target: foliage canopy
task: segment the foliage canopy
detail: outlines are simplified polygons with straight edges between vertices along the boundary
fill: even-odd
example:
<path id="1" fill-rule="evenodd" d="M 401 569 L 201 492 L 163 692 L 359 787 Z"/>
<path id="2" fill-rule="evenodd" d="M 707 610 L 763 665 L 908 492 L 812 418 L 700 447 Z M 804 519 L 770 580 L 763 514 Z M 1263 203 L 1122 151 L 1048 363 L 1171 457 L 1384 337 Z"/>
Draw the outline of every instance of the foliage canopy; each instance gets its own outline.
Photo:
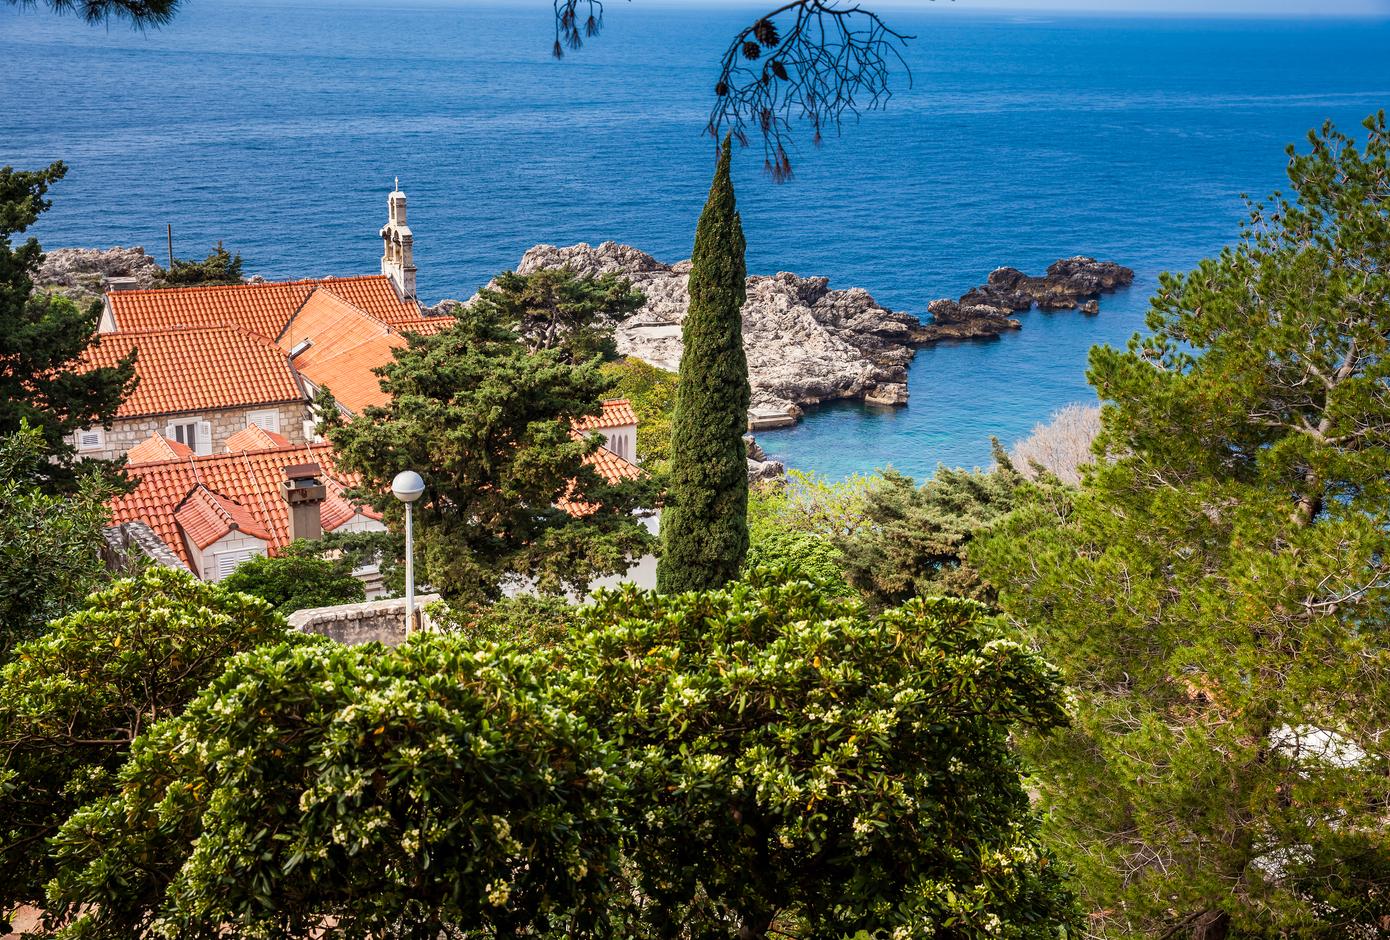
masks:
<path id="1" fill-rule="evenodd" d="M 284 622 L 260 600 L 229 592 L 170 569 L 152 567 L 134 578 L 117 581 L 90 598 L 82 609 L 54 622 L 43 635 L 18 646 L 0 673 L 0 888 L 0 910 L 16 903 L 41 901 L 45 883 L 56 869 L 44 844 L 70 814 L 89 801 L 100 800 L 117 791 L 116 775 L 137 739 L 164 718 L 176 714 L 218 673 L 233 653 L 285 638 Z"/>
<path id="2" fill-rule="evenodd" d="M 97 473 L 80 474 L 76 492 L 66 496 L 49 495 L 40 488 L 47 468 L 46 444 L 40 431 L 23 423 L 16 433 L 0 435 L 0 664 L 15 644 L 38 635 L 49 621 L 69 611 L 105 578 L 106 572 L 100 553 L 108 517 L 104 502 L 111 489 Z"/>
<path id="3" fill-rule="evenodd" d="M 365 600 L 365 588 L 362 581 L 353 576 L 351 562 L 343 558 L 316 557 L 313 544 L 301 541 L 290 544 L 278 557 L 259 556 L 242 563 L 220 583 L 224 589 L 251 595 L 267 602 L 280 614 L 285 615 L 301 609 L 360 602 Z"/>
<path id="4" fill-rule="evenodd" d="M 625 845 L 639 906 L 635 936 L 764 939 L 776 927 L 812 937 L 845 937 L 878 931 L 900 937 L 969 936 L 1055 937 L 1071 913 L 1059 872 L 1039 846 L 1020 774 L 1006 743 L 1013 728 L 1049 729 L 1063 722 L 1057 676 L 1051 667 L 1016 643 L 997 638 L 980 605 L 965 601 L 921 600 L 873 617 L 855 600 L 829 598 L 817 587 L 772 568 L 722 590 L 659 596 L 629 588 L 601 597 L 565 655 L 561 676 L 574 686 L 575 703 L 609 739 L 622 743 L 633 806 Z"/>
<path id="5" fill-rule="evenodd" d="M 613 327 L 641 307 L 646 298 L 627 279 L 614 274 L 582 277 L 566 266 L 559 269 L 542 269 L 523 275 L 508 270 L 497 276 L 492 284 L 481 291 L 473 306 L 478 316 L 487 319 L 516 334 L 529 350 L 555 349 L 561 351 L 563 361 L 578 364 L 597 358 L 607 361 L 617 358 Z"/>
<path id="6" fill-rule="evenodd" d="M 388 494 L 393 476 L 404 469 L 423 469 L 427 492 L 414 507 L 424 582 L 451 598 L 497 598 L 508 579 L 529 579 L 540 591 L 584 593 L 593 578 L 622 572 L 649 547 L 650 537 L 635 512 L 656 502 L 647 479 L 607 482 L 585 459 L 600 447 L 600 436 L 577 434 L 572 425 L 581 418 L 598 414 L 609 387 L 596 362 L 568 363 L 560 349 L 524 350 L 515 335 L 465 307 L 452 328 L 430 337 L 412 336 L 380 374 L 391 401 L 387 407 L 371 407 L 351 423 L 328 429 L 340 469 L 361 476 L 361 496 L 394 521 L 401 519 L 400 503 Z"/>
<path id="7" fill-rule="evenodd" d="M 998 530 L 981 557 L 1005 607 L 1063 668 L 1080 696 L 1074 729 L 1033 747 L 1051 839 L 1078 868 L 1083 899 L 1104 936 L 1317 937 L 1378 936 L 1390 914 L 1390 844 L 1385 823 L 1390 755 L 1383 729 L 1390 725 L 1390 395 L 1390 138 L 1383 114 L 1369 119 L 1364 147 L 1326 125 L 1303 153 L 1290 148 L 1290 194 L 1254 207 L 1240 242 L 1187 274 L 1164 277 L 1148 318 L 1150 335 L 1092 353 L 1090 377 L 1104 402 L 1098 461 L 1075 494 L 1038 493 Z"/>
<path id="8" fill-rule="evenodd" d="M 29 172 L 0 166 L 0 434 L 16 432 L 23 422 L 41 431 L 50 460 L 43 465 L 44 488 L 70 492 L 77 486 L 72 435 L 79 430 L 102 425 L 109 427 L 124 396 L 134 387 L 134 351 L 116 366 L 77 372 L 71 370 L 94 340 L 101 305 L 95 302 L 82 309 L 63 295 L 33 290 L 33 279 L 43 258 L 39 242 L 33 238 L 13 247 L 11 237 L 25 232 L 52 203 L 45 196 L 50 186 L 64 177 L 67 167 L 59 161 L 42 170 Z"/>
<path id="9" fill-rule="evenodd" d="M 243 283 L 243 260 L 240 254 L 230 254 L 220 242 L 203 260 L 173 259 L 173 266 L 163 273 L 156 287 L 176 287 L 238 285 Z"/>

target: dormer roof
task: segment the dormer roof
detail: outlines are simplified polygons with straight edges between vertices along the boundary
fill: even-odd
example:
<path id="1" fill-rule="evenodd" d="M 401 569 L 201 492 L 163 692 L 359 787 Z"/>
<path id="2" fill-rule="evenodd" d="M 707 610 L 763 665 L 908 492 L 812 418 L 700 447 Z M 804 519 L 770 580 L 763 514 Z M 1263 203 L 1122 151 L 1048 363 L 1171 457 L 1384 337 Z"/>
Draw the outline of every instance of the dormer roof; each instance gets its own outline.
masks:
<path id="1" fill-rule="evenodd" d="M 184 537 L 200 551 L 215 543 L 234 531 L 269 543 L 273 536 L 247 508 L 234 500 L 210 490 L 200 483 L 193 486 L 173 511 L 173 517 Z"/>
<path id="2" fill-rule="evenodd" d="M 291 442 L 280 434 L 263 429 L 253 423 L 225 440 L 225 448 L 228 453 L 276 449 L 291 446 Z"/>
<path id="3" fill-rule="evenodd" d="M 126 457 L 128 466 L 191 457 L 194 452 L 183 443 L 168 438 L 157 432 L 127 451 Z"/>

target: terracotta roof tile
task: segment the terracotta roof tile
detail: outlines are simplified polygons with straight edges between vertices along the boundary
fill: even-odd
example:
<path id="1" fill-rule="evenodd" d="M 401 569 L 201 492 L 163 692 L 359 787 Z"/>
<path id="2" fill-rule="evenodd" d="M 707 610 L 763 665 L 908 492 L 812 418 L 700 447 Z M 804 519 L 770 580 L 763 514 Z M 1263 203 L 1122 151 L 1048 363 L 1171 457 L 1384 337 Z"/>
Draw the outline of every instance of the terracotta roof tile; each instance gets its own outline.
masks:
<path id="1" fill-rule="evenodd" d="M 392 361 L 395 349 L 406 345 L 406 339 L 363 311 L 332 293 L 316 290 L 276 340 L 282 350 L 299 353 L 292 360 L 296 370 L 316 386 L 329 388 L 338 402 L 355 415 L 372 405 L 385 406 L 390 398 L 381 390 L 380 380 L 373 370 Z"/>
<path id="2" fill-rule="evenodd" d="M 640 468 L 605 448 L 601 447 L 592 454 L 585 458 L 584 463 L 594 468 L 598 474 L 611 484 L 615 484 L 640 477 L 644 473 Z M 564 498 L 557 502 L 557 506 L 572 515 L 581 516 L 593 511 L 594 507 L 587 503 Z"/>
<path id="3" fill-rule="evenodd" d="M 132 465 L 184 458 L 192 456 L 192 450 L 180 442 L 169 439 L 156 431 L 149 437 L 132 448 L 126 455 L 128 465 Z"/>
<path id="4" fill-rule="evenodd" d="M 200 485 L 219 498 L 239 505 L 268 537 L 272 555 L 289 543 L 289 511 L 278 490 L 287 466 L 317 462 L 323 468 L 331 496 L 320 509 L 327 531 L 332 531 L 357 514 L 341 491 L 354 482 L 333 470 L 331 446 L 325 443 L 260 451 L 192 457 L 145 464 L 131 470 L 137 484 L 132 492 L 113 498 L 108 504 L 114 524 L 138 520 L 145 522 L 176 555 L 192 568 L 175 514 L 193 489 Z M 361 512 L 374 519 L 380 515 L 365 506 Z"/>
<path id="5" fill-rule="evenodd" d="M 420 319 L 421 313 L 418 304 L 401 300 L 385 275 L 244 284 L 240 285 L 109 292 L 107 297 L 118 331 L 158 329 L 180 326 L 235 325 L 274 341 L 296 312 L 316 289 L 324 288 L 387 324 Z"/>
<path id="6" fill-rule="evenodd" d="M 173 512 L 174 519 L 183 534 L 201 550 L 213 544 L 234 530 L 252 537 L 269 542 L 271 535 L 262 524 L 241 504 L 211 491 L 199 483 L 193 487 Z"/>
<path id="7" fill-rule="evenodd" d="M 290 440 L 280 434 L 268 431 L 253 423 L 242 430 L 237 432 L 227 439 L 225 446 L 227 453 L 276 449 L 291 446 Z"/>
<path id="8" fill-rule="evenodd" d="M 627 398 L 605 400 L 602 404 L 602 414 L 583 418 L 575 422 L 574 427 L 580 431 L 589 431 L 636 425 L 638 420 Z"/>
<path id="9" fill-rule="evenodd" d="M 272 343 L 240 329 L 220 326 L 185 329 L 172 329 L 100 334 L 82 356 L 77 372 L 114 365 L 136 348 L 138 385 L 116 412 L 120 418 L 187 413 L 303 400 L 303 393 L 284 354 Z"/>
<path id="10" fill-rule="evenodd" d="M 456 318 L 445 315 L 439 315 L 399 321 L 392 324 L 393 329 L 401 333 L 417 333 L 421 335 L 434 335 L 448 329 L 456 323 Z"/>

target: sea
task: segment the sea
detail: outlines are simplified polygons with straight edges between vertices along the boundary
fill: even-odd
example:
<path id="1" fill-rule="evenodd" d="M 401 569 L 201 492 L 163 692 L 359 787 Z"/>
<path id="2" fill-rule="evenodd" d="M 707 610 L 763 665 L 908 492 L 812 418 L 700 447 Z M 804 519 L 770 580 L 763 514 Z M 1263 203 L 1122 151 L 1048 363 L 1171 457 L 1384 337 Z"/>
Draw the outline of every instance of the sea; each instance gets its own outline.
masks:
<path id="1" fill-rule="evenodd" d="M 397 178 L 409 197 L 422 299 L 464 298 L 536 243 L 626 242 L 669 262 L 688 257 L 712 169 L 713 141 L 704 134 L 720 57 L 732 35 L 773 3 L 608 2 L 603 33 L 555 61 L 551 2 L 185 0 L 171 25 L 141 32 L 115 22 L 93 27 L 38 5 L 0 4 L 0 164 L 32 169 L 61 158 L 71 168 L 33 232 L 46 247 L 138 245 L 163 258 L 169 225 L 178 257 L 201 257 L 218 241 L 245 256 L 247 271 L 279 279 L 375 272 L 388 192 Z M 1384 18 L 1177 18 L 985 11 L 967 0 L 882 5 L 884 20 L 909 39 L 885 108 L 850 120 L 818 146 L 800 129 L 790 183 L 770 181 L 757 146 L 737 153 L 734 175 L 752 272 L 829 276 L 834 287 L 864 287 L 883 305 L 922 316 L 931 299 L 958 296 L 1003 264 L 1039 274 L 1055 259 L 1084 253 L 1135 268 L 1134 286 L 1103 299 L 1097 318 L 1071 312 L 1022 314 L 1023 329 L 994 341 L 947 344 L 920 350 L 910 370 L 910 404 L 893 410 L 840 402 L 811 409 L 797 427 L 760 434 L 765 450 L 794 467 L 837 479 L 889 465 L 921 479 L 943 465 L 987 466 L 991 436 L 1012 444 L 1066 403 L 1096 401 L 1084 374 L 1094 344 L 1122 345 L 1140 330 L 1160 272 L 1185 270 L 1237 239 L 1246 201 L 1285 186 L 1286 148 L 1329 119 L 1348 132 L 1390 101 L 1390 6 Z"/>

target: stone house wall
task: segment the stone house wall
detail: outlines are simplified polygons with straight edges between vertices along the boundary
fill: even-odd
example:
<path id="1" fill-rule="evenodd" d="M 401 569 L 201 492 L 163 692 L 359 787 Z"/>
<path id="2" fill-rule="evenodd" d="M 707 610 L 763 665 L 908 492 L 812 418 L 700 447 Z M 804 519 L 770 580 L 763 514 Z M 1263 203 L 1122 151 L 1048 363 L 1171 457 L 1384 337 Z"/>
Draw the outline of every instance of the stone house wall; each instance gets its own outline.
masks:
<path id="1" fill-rule="evenodd" d="M 171 423 L 188 423 L 206 420 L 211 426 L 211 454 L 224 453 L 227 439 L 247 426 L 253 414 L 265 411 L 276 411 L 279 416 L 279 433 L 295 444 L 308 444 L 303 423 L 310 417 L 307 401 L 289 403 L 208 411 L 195 414 L 148 416 L 116 419 L 111 428 L 104 431 L 104 447 L 83 449 L 77 439 L 79 458 L 113 459 L 125 454 L 132 448 L 156 433 L 164 434 Z"/>

